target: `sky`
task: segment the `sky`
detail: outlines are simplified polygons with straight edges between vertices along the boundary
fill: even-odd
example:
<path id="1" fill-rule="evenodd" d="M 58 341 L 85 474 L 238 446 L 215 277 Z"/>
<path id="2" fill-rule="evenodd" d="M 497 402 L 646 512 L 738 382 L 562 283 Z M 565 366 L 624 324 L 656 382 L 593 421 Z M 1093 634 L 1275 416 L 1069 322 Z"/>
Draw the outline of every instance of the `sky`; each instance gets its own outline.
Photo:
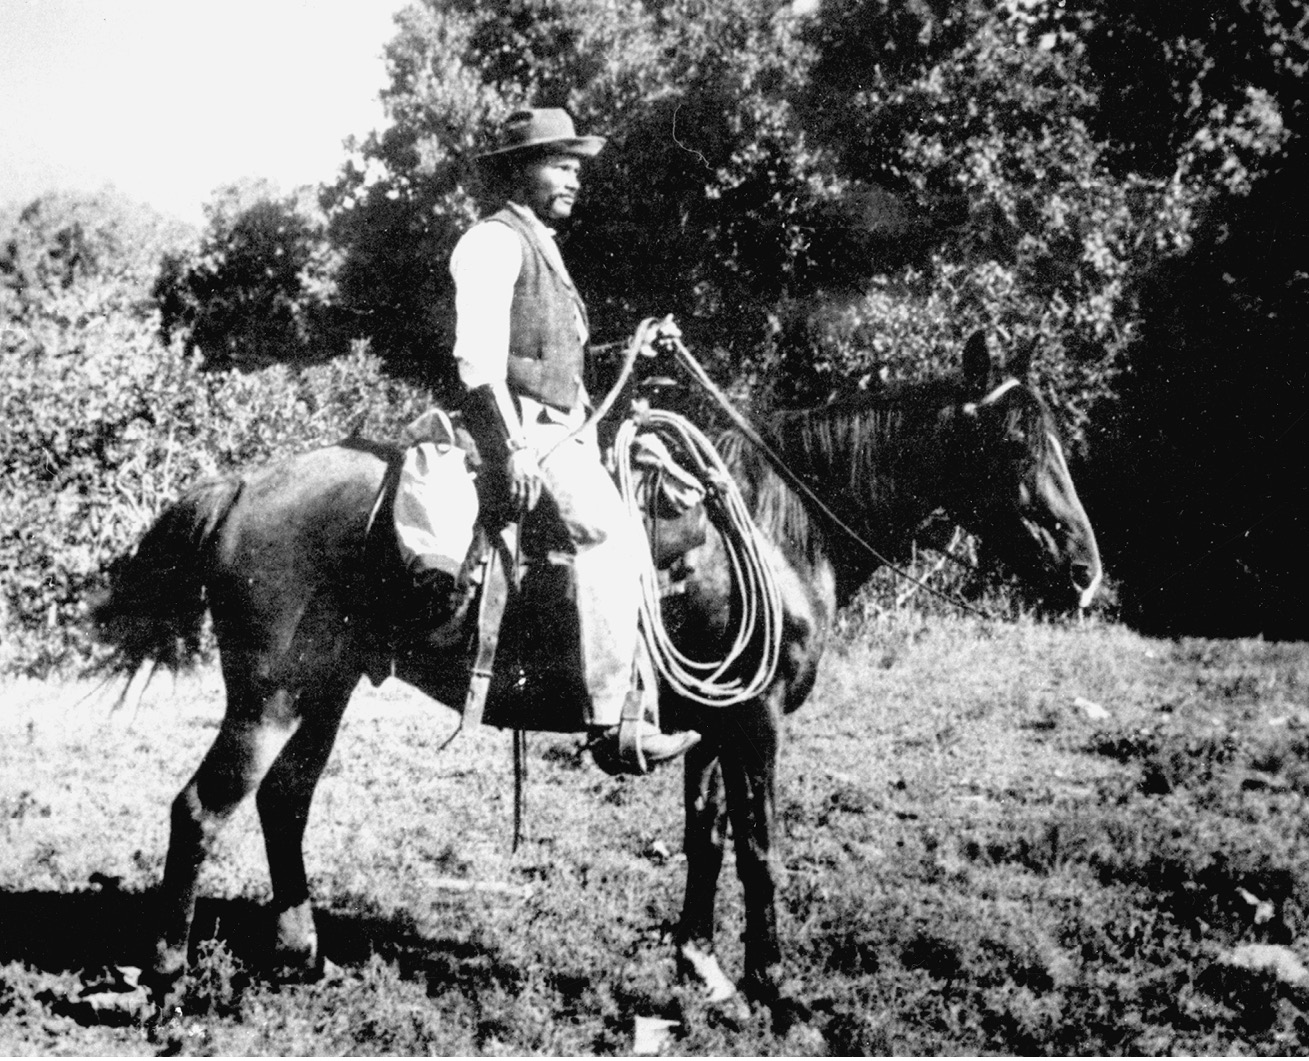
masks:
<path id="1" fill-rule="evenodd" d="M 343 139 L 381 127 L 383 118 L 378 96 L 386 81 L 382 47 L 395 33 L 393 13 L 406 5 L 405 0 L 0 0 L 0 205 L 58 189 L 94 191 L 109 186 L 183 220 L 199 223 L 215 188 L 248 177 L 270 179 L 283 191 L 332 179 L 344 158 Z"/>

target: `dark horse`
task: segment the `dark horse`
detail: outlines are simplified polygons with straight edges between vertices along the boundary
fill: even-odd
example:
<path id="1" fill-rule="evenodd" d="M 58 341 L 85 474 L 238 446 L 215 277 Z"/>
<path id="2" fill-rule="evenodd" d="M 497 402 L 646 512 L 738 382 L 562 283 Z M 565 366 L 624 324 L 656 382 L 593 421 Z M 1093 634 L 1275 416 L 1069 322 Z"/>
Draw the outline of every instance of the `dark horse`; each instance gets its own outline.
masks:
<path id="1" fill-rule="evenodd" d="M 219 828 L 248 794 L 255 793 L 272 879 L 278 966 L 311 969 L 319 959 L 302 846 L 310 802 L 352 691 L 377 660 L 379 617 L 362 604 L 376 575 L 365 546 L 366 524 L 387 465 L 377 447 L 343 443 L 194 488 L 163 513 L 132 553 L 114 564 L 108 592 L 92 611 L 101 635 L 133 669 L 145 659 L 177 659 L 177 645 L 195 639 L 206 606 L 212 613 L 229 703 L 216 741 L 173 805 L 153 972 L 157 984 L 170 985 L 185 966 L 199 870 Z M 839 514 L 886 551 L 902 547 L 925 516 L 942 505 L 1059 605 L 1086 605 L 1101 576 L 1094 536 L 1074 490 L 1049 414 L 1037 395 L 1021 381 L 994 379 L 984 344 L 971 343 L 961 378 L 779 418 L 775 433 L 787 462 L 839 500 Z M 707 709 L 664 695 L 665 719 L 700 730 L 704 740 L 687 756 L 685 785 L 687 882 L 676 946 L 681 964 L 723 998 L 733 990 L 714 960 L 714 901 L 729 823 L 746 907 L 744 991 L 780 1016 L 792 1011 L 779 993 L 781 954 L 775 915 L 774 791 L 780 719 L 808 696 L 837 601 L 868 574 L 874 564 L 827 529 L 738 437 L 725 448 L 771 547 L 784 599 L 783 651 L 775 679 L 758 698 L 738 706 Z M 702 660 L 730 637 L 731 589 L 722 542 L 712 526 L 679 594 L 666 607 L 669 629 Z M 428 666 L 411 658 L 398 675 L 447 703 L 455 703 L 448 674 L 467 674 L 466 664 Z"/>

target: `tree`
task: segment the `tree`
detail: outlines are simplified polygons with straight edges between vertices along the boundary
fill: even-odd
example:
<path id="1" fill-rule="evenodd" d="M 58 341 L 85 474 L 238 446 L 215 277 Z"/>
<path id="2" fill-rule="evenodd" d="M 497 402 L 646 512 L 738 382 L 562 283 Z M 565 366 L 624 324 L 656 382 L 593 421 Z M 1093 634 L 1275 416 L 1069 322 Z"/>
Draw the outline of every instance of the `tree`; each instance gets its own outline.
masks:
<path id="1" fill-rule="evenodd" d="M 452 394 L 455 383 L 449 352 L 453 342 L 453 297 L 445 265 L 460 233 L 476 216 L 471 159 L 476 142 L 501 103 L 468 65 L 473 27 L 461 12 L 433 4 L 412 6 L 397 15 L 398 34 L 385 50 L 391 83 L 382 96 L 390 124 L 350 147 L 350 156 L 336 183 L 321 190 L 321 202 L 330 217 L 330 239 L 343 257 L 338 275 L 339 307 L 350 335 L 366 337 L 394 370 L 429 382 L 439 394 Z"/>
<path id="2" fill-rule="evenodd" d="M 450 344 L 448 249 L 483 206 L 473 158 L 505 115 L 519 105 L 564 106 L 584 129 L 606 133 L 611 143 L 590 170 L 570 235 L 570 261 L 593 309 L 598 339 L 618 338 L 647 313 L 675 312 L 704 345 L 721 347 L 741 369 L 754 363 L 776 301 L 796 287 L 812 286 L 818 263 L 840 228 L 830 215 L 839 202 L 816 154 L 808 148 L 787 102 L 804 70 L 805 55 L 782 3 L 612 0 L 500 0 L 490 4 L 459 1 L 410 8 L 388 53 L 392 84 L 383 96 L 393 125 L 358 146 L 358 156 L 324 197 L 346 257 L 340 279 L 346 304 L 389 356 L 430 366 Z"/>
<path id="3" fill-rule="evenodd" d="M 1118 0 L 1097 0 L 1093 3 L 1071 4 L 1070 16 L 1083 26 L 1088 66 L 1095 78 L 1101 103 L 1091 120 L 1092 128 L 1109 145 L 1119 172 L 1136 172 L 1160 178 L 1172 177 L 1181 161 L 1192 176 L 1200 176 L 1196 154 L 1214 164 L 1204 176 L 1226 183 L 1239 160 L 1228 154 L 1253 146 L 1236 118 L 1256 96 L 1266 96 L 1276 107 L 1286 127 L 1302 127 L 1305 116 L 1304 72 L 1309 50 L 1306 22 L 1307 8 L 1303 0 L 1203 0 L 1142 5 Z"/>
<path id="4" fill-rule="evenodd" d="M 189 229 L 107 188 L 95 194 L 57 192 L 39 196 L 0 217 L 0 316 L 7 320 L 34 322 L 45 316 L 123 310 L 133 314 L 148 314 L 151 309 L 145 289 L 162 253 L 184 244 L 190 235 Z"/>
<path id="5" fill-rule="evenodd" d="M 611 143 L 592 166 L 568 239 L 575 274 L 592 307 L 597 340 L 617 339 L 645 314 L 675 312 L 714 373 L 743 400 L 813 402 L 851 378 L 932 374 L 954 363 L 963 336 L 983 326 L 1014 354 L 1030 352 L 1037 376 L 1069 425 L 1075 454 L 1105 467 L 1148 467 L 1125 436 L 1166 442 L 1177 426 L 1162 410 L 1170 379 L 1193 376 L 1198 406 L 1220 415 L 1231 374 L 1215 370 L 1210 337 L 1227 336 L 1251 378 L 1273 379 L 1291 369 L 1261 344 L 1238 339 L 1242 328 L 1262 337 L 1274 316 L 1299 313 L 1294 276 L 1273 277 L 1252 252 L 1235 256 L 1247 272 L 1223 274 L 1223 261 L 1256 227 L 1252 204 L 1276 202 L 1304 123 L 1303 76 L 1309 65 L 1305 0 L 1216 0 L 1136 6 L 1117 0 L 827 0 L 808 18 L 773 0 L 429 0 L 406 13 L 390 49 L 389 128 L 366 141 L 324 201 L 343 252 L 342 291 L 353 318 L 389 355 L 417 368 L 447 363 L 451 321 L 447 260 L 455 238 L 484 208 L 472 157 L 507 111 L 525 103 L 568 107 L 586 131 L 608 133 Z M 1205 499 L 1205 521 L 1222 528 L 1231 499 L 1200 476 L 1188 480 Z M 1136 549 L 1159 512 L 1140 505 L 1126 515 Z M 1099 497 L 1123 503 L 1122 480 L 1111 470 L 1091 485 Z M 1270 412 L 1248 393 L 1234 427 Z M 1196 451 L 1220 467 L 1224 455 L 1211 447 Z M 1187 285 L 1206 294 L 1203 308 L 1186 295 Z"/>
<path id="6" fill-rule="evenodd" d="M 972 329 L 987 327 L 1014 353 L 1031 352 L 1038 373 L 1080 445 L 1096 406 L 1111 395 L 1139 316 L 1129 278 L 1166 248 L 1184 240 L 1189 219 L 1166 180 L 1115 169 L 1111 145 L 1096 135 L 1091 121 L 1100 109 L 1097 78 L 1089 65 L 1085 36 L 1091 16 L 1052 0 L 934 3 L 919 0 L 829 0 L 806 33 L 818 55 L 801 107 L 806 120 L 836 157 L 840 175 L 899 204 L 899 211 L 881 208 L 880 232 L 869 248 L 880 260 L 881 277 L 871 289 L 845 296 L 840 314 L 820 303 L 802 357 L 822 368 L 823 349 L 836 354 L 829 375 L 883 368 L 898 376 L 938 371 Z"/>
<path id="7" fill-rule="evenodd" d="M 165 341 L 176 335 L 210 367 L 253 367 L 285 361 L 294 362 L 321 360 L 345 349 L 334 320 L 334 257 L 326 243 L 323 221 L 302 196 L 281 197 L 266 181 L 226 186 L 206 207 L 207 228 L 197 250 L 171 253 L 162 259 L 154 291 Z"/>

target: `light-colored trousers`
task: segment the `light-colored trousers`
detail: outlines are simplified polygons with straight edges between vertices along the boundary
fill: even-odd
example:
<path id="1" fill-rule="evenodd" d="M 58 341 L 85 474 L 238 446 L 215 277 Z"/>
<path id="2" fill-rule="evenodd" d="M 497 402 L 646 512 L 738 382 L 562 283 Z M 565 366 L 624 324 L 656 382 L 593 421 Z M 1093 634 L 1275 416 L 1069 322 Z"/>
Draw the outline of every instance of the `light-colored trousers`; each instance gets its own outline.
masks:
<path id="1" fill-rule="evenodd" d="M 541 464 L 545 488 L 557 507 L 575 549 L 573 560 L 584 678 L 591 700 L 590 725 L 611 726 L 620 722 L 623 705 L 632 684 L 633 668 L 645 647 L 639 636 L 640 570 L 648 561 L 648 547 L 640 520 L 628 511 L 603 463 L 593 428 L 575 438 L 560 442 L 584 419 L 581 409 L 567 416 L 522 398 L 524 434 L 529 445 L 544 458 Z"/>

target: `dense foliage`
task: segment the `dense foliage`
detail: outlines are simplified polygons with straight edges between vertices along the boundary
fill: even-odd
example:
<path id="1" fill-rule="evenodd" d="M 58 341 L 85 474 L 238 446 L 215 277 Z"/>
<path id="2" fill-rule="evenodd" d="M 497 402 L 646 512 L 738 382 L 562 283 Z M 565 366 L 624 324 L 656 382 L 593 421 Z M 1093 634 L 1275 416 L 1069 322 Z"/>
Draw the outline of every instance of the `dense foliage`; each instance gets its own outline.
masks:
<path id="1" fill-rule="evenodd" d="M 223 188 L 206 208 L 207 227 L 198 247 L 164 253 L 153 292 L 160 311 L 163 340 L 179 337 L 188 351 L 199 354 L 207 367 L 255 367 L 274 363 L 320 361 L 342 351 L 343 341 L 336 325 L 332 271 L 334 256 L 323 234 L 323 218 L 304 196 L 281 196 L 266 182 L 252 182 Z"/>
<path id="2" fill-rule="evenodd" d="M 826 0 L 810 18 L 769 2 L 564 4 L 525 1 L 492 5 L 432 4 L 446 29 L 440 61 L 392 85 L 398 129 L 416 129 L 412 116 L 474 114 L 478 130 L 521 99 L 570 106 L 584 127 L 610 133 L 571 235 L 570 254 L 600 322 L 619 332 L 645 313 L 674 310 L 720 377 L 754 400 L 812 401 L 867 375 L 922 375 L 951 365 L 961 336 L 984 324 L 1011 350 L 1032 352 L 1035 371 L 1066 418 L 1110 562 L 1134 618 L 1163 627 L 1301 633 L 1305 576 L 1296 568 L 1304 461 L 1294 425 L 1308 388 L 1296 352 L 1303 348 L 1305 231 L 1293 189 L 1303 186 L 1307 5 L 1233 0 L 1142 8 L 1112 0 L 907 3 L 900 0 Z M 468 180 L 469 131 L 454 139 L 429 125 L 416 157 L 444 156 L 447 167 L 416 171 L 430 181 Z M 418 26 L 400 33 L 392 54 L 413 57 Z"/>
<path id="3" fill-rule="evenodd" d="M 450 333 L 447 249 L 479 208 L 474 153 L 506 110 L 526 102 L 569 107 L 585 130 L 608 134 L 569 234 L 569 260 L 591 303 L 599 339 L 616 338 L 646 314 L 673 311 L 721 380 L 749 402 L 809 402 L 868 378 L 922 375 L 952 366 L 961 338 L 981 324 L 1014 353 L 1031 353 L 1035 373 L 1065 417 L 1112 566 L 1123 574 L 1126 604 L 1140 621 L 1210 623 L 1217 594 L 1235 629 L 1287 632 L 1282 608 L 1297 591 L 1267 600 L 1268 588 L 1286 585 L 1294 528 L 1280 494 L 1303 476 L 1302 448 L 1279 445 L 1278 427 L 1306 395 L 1294 358 L 1296 321 L 1304 319 L 1303 228 L 1285 196 L 1302 175 L 1307 8 L 1303 1 L 1226 0 L 1142 8 L 1116 0 L 825 1 L 806 17 L 779 2 L 431 0 L 409 9 L 390 48 L 389 127 L 366 140 L 324 199 L 343 260 L 340 291 L 359 319 L 376 312 L 379 349 L 418 373 L 438 372 Z M 1277 240 L 1256 243 L 1266 230 L 1277 210 Z M 1253 503 L 1260 533 L 1239 524 Z"/>
<path id="4" fill-rule="evenodd" d="M 472 216 L 479 190 L 471 157 L 504 111 L 525 102 L 568 107 L 584 128 L 606 132 L 611 143 L 589 171 L 586 196 L 570 233 L 570 256 L 600 328 L 619 335 L 646 313 L 676 312 L 703 347 L 721 352 L 720 369 L 746 380 L 768 373 L 780 398 L 813 398 L 845 376 L 885 365 L 898 374 L 920 374 L 951 358 L 957 339 L 985 323 L 1022 346 L 1037 344 L 1039 368 L 1080 433 L 1091 406 L 1105 394 L 1136 319 L 1126 274 L 1157 251 L 1186 241 L 1188 216 L 1167 176 L 1119 172 L 1110 144 L 1089 131 L 1097 100 L 1084 35 L 1095 19 L 1051 2 L 933 5 L 828 0 L 813 19 L 761 0 L 586 3 L 519 0 L 497 4 L 429 3 L 410 11 L 390 49 L 392 126 L 367 140 L 326 199 L 344 256 L 345 299 L 397 308 L 386 327 L 406 329 L 408 339 L 379 348 L 430 357 L 441 345 L 440 309 L 447 294 L 443 252 Z"/>
<path id="5" fill-rule="evenodd" d="M 185 252 L 188 234 L 164 227 L 152 213 L 112 197 L 42 197 L 11 220 L 0 260 L 4 317 L 0 345 L 0 471 L 6 486 L 0 497 L 0 626 L 3 630 L 0 667 L 43 672 L 87 648 L 80 620 L 88 592 L 107 561 L 127 549 L 180 489 L 198 479 L 341 438 L 354 427 L 385 437 L 420 409 L 419 394 L 383 376 L 376 358 L 361 351 L 302 371 L 276 365 L 254 372 L 203 371 L 198 358 L 185 353 L 180 342 L 163 347 L 150 290 L 161 254 Z"/>

